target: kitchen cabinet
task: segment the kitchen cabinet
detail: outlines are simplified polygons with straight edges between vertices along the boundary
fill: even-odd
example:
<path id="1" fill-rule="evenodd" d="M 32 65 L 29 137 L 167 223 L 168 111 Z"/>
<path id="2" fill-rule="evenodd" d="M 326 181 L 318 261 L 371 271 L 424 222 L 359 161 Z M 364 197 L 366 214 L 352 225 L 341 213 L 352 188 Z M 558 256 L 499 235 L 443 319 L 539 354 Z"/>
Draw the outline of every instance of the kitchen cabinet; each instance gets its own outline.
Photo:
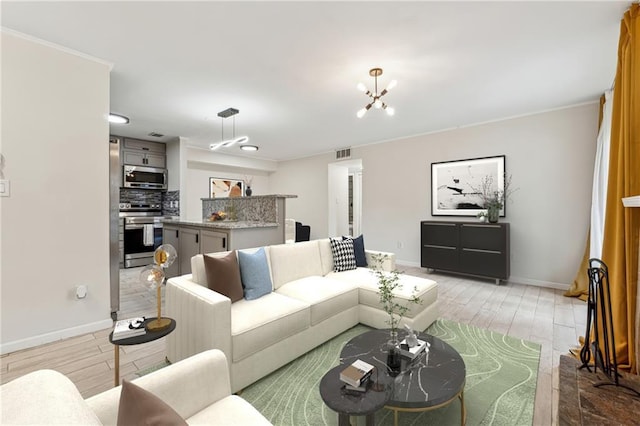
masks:
<path id="1" fill-rule="evenodd" d="M 163 225 L 163 244 L 171 244 L 177 251 L 179 248 L 179 231 L 178 227 Z M 178 258 L 176 258 L 171 266 L 165 269 L 165 276 L 169 277 L 180 276 L 180 263 Z"/>
<path id="2" fill-rule="evenodd" d="M 122 164 L 135 165 L 162 168 L 166 168 L 166 144 L 162 143 L 135 139 L 125 138 L 122 145 L 122 152 L 121 154 Z"/>
<path id="3" fill-rule="evenodd" d="M 183 275 L 191 273 L 191 258 L 198 254 L 226 251 L 229 244 L 229 233 L 221 231 L 202 229 L 195 227 L 180 226 L 164 224 L 163 231 L 163 243 L 173 245 L 177 251 L 177 257 L 173 264 L 164 271 L 167 278 Z"/>
<path id="4" fill-rule="evenodd" d="M 500 280 L 508 280 L 510 273 L 510 240 L 508 223 L 478 223 L 431 221 L 422 221 L 421 226 L 421 266 L 433 269 L 479 276 L 494 278 L 498 284 Z"/>
<path id="5" fill-rule="evenodd" d="M 159 168 L 166 168 L 166 156 L 162 154 L 143 152 L 145 151 L 140 151 L 126 150 L 126 149 L 122 151 L 123 159 L 123 164 L 145 166 Z"/>
<path id="6" fill-rule="evenodd" d="M 200 230 L 201 241 L 200 253 L 207 253 L 218 252 L 227 250 L 228 234 L 225 232 L 214 231 L 204 230 Z"/>
<path id="7" fill-rule="evenodd" d="M 180 275 L 191 273 L 191 257 L 192 257 L 200 253 L 200 232 L 198 229 L 182 227 L 179 230 L 179 237 L 178 260 L 180 260 Z"/>
<path id="8" fill-rule="evenodd" d="M 123 145 L 123 149 L 138 150 L 157 153 L 166 154 L 166 144 L 160 142 L 156 142 L 136 139 L 128 138 L 124 138 Z"/>

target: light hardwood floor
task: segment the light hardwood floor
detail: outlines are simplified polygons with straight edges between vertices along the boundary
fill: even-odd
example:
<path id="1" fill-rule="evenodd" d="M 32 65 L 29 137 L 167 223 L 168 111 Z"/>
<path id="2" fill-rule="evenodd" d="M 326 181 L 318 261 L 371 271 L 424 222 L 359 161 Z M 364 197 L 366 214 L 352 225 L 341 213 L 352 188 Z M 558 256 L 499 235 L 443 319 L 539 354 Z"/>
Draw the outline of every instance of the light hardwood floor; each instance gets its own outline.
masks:
<path id="1" fill-rule="evenodd" d="M 471 278 L 434 272 L 430 273 L 421 268 L 399 266 L 407 274 L 426 277 L 438 281 L 441 317 L 490 329 L 508 335 L 540 343 L 542 347 L 538 375 L 534 417 L 534 425 L 547 425 L 556 424 L 558 405 L 558 365 L 560 356 L 576 346 L 579 336 L 584 334 L 586 319 L 586 304 L 578 299 L 563 297 L 563 291 L 517 284 L 495 285 L 494 281 Z M 76 385 L 85 398 L 111 388 L 114 380 L 114 347 L 108 341 L 109 328 L 101 331 L 71 338 L 29 349 L 7 354 L 0 358 L 0 381 L 4 383 L 31 371 L 44 368 L 54 369 L 67 375 Z M 141 268 L 121 270 L 121 306 L 120 319 L 136 316 L 155 316 L 155 292 L 150 292 L 140 284 L 138 278 Z M 137 372 L 159 363 L 164 359 L 165 338 L 155 342 L 134 346 L 121 346 L 120 367 L 122 378 L 134 379 Z"/>

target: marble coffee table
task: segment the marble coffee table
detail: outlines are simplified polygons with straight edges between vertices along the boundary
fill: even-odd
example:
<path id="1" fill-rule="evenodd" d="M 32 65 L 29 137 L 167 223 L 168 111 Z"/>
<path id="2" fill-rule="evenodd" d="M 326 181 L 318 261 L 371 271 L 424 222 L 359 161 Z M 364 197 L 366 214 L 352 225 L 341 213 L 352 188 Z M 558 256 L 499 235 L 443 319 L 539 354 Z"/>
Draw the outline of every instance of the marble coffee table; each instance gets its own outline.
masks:
<path id="1" fill-rule="evenodd" d="M 380 375 L 384 373 L 389 377 L 389 381 L 392 385 L 391 395 L 384 407 L 394 410 L 394 424 L 398 425 L 398 412 L 403 411 L 412 412 L 433 410 L 446 406 L 456 399 L 460 399 L 461 413 L 461 424 L 464 425 L 466 420 L 466 411 L 464 403 L 464 389 L 466 378 L 466 367 L 459 353 L 452 347 L 445 342 L 433 336 L 423 333 L 418 334 L 419 339 L 429 342 L 430 346 L 428 354 L 424 351 L 413 360 L 403 357 L 400 373 L 394 376 L 386 369 L 386 354 L 385 344 L 389 340 L 390 330 L 371 330 L 353 338 L 346 344 L 341 353 L 341 364 L 348 365 L 358 358 L 380 368 Z M 399 329 L 399 338 L 403 339 L 406 333 Z"/>
<path id="2" fill-rule="evenodd" d="M 368 391 L 361 393 L 349 393 L 344 391 L 344 384 L 339 380 L 340 372 L 344 370 L 346 366 L 342 364 L 333 368 L 324 375 L 320 383 L 320 393 L 323 400 L 327 406 L 338 413 L 338 426 L 350 426 L 350 416 L 364 416 L 366 419 L 366 426 L 374 426 L 375 422 L 375 412 L 384 407 L 389 399 L 392 389 L 389 383 L 385 383 L 381 381 L 376 382 L 377 386 L 370 385 Z M 378 375 L 372 376 L 371 382 L 375 381 Z"/>

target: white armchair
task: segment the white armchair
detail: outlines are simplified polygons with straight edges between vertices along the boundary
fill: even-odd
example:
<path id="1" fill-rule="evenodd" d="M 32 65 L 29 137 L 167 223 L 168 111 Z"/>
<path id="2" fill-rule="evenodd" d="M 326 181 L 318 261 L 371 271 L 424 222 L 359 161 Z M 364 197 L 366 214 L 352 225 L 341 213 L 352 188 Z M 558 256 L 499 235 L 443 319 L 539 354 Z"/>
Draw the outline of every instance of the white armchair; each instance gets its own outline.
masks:
<path id="1" fill-rule="evenodd" d="M 190 424 L 217 425 L 272 425 L 258 411 L 241 397 L 231 394 L 229 370 L 225 355 L 220 350 L 212 349 L 198 354 L 134 380 L 135 384 L 149 391 L 169 405 Z M 0 424 L 40 425 L 45 424 L 116 425 L 121 387 L 116 387 L 84 400 L 74 384 L 64 374 L 51 370 L 41 370 L 24 375 L 0 387 Z"/>

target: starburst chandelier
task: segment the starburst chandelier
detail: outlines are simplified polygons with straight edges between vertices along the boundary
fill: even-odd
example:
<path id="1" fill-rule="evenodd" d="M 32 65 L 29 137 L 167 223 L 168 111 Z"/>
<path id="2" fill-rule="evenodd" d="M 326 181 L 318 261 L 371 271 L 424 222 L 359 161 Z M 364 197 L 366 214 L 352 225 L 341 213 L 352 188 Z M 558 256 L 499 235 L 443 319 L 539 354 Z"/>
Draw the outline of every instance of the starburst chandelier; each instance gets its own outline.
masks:
<path id="1" fill-rule="evenodd" d="M 371 102 L 357 112 L 357 117 L 362 118 L 371 107 L 378 109 L 382 109 L 386 111 L 388 115 L 393 116 L 395 112 L 394 108 L 390 107 L 380 99 L 397 85 L 397 80 L 392 80 L 385 89 L 378 93 L 378 77 L 383 74 L 382 68 L 372 68 L 369 72 L 370 76 L 374 77 L 375 85 L 373 92 L 367 89 L 363 83 L 358 83 L 357 88 L 371 98 Z"/>

